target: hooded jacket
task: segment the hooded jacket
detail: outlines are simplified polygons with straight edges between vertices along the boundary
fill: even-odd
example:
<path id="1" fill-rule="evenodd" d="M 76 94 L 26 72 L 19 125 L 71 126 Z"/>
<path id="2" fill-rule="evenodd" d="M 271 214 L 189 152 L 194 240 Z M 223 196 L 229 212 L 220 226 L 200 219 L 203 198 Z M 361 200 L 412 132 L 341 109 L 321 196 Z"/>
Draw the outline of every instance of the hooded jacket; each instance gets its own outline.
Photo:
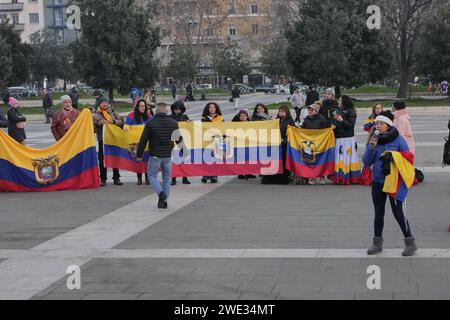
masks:
<path id="1" fill-rule="evenodd" d="M 386 133 L 380 135 L 376 148 L 374 149 L 368 144 L 365 151 L 363 158 L 363 162 L 366 167 L 369 167 L 373 165 L 373 182 L 384 185 L 386 177 L 383 173 L 383 162 L 381 158 L 386 151 L 402 152 L 406 152 L 410 151 L 406 141 L 399 133 L 395 127 L 391 127 Z"/>
<path id="2" fill-rule="evenodd" d="M 185 114 L 186 110 L 186 108 L 183 102 L 181 101 L 176 101 L 172 104 L 171 108 L 171 112 L 172 112 L 170 116 L 172 119 L 178 122 L 183 122 L 190 121 L 190 118 Z M 174 111 L 175 108 L 178 108 L 176 107 L 180 108 L 181 112 L 180 114 L 176 114 Z"/>
<path id="3" fill-rule="evenodd" d="M 26 117 L 22 116 L 21 112 L 19 108 L 16 108 L 10 107 L 8 111 L 8 135 L 12 137 L 15 141 L 20 142 L 24 141 L 26 138 L 25 130 L 17 127 L 17 124 L 22 122 L 26 122 Z"/>
<path id="4" fill-rule="evenodd" d="M 410 122 L 410 117 L 407 109 L 402 109 L 404 110 L 399 110 L 394 112 L 395 119 L 394 120 L 394 125 L 397 129 L 400 134 L 404 137 L 409 147 L 411 153 L 415 154 L 415 141 L 412 130 Z"/>

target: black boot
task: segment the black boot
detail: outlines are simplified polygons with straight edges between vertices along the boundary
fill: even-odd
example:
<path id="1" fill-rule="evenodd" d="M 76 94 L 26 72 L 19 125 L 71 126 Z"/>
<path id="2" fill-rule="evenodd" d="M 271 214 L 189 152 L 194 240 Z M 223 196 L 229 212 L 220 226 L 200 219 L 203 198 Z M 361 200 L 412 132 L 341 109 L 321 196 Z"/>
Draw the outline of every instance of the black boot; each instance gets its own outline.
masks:
<path id="1" fill-rule="evenodd" d="M 151 184 L 149 178 L 148 179 L 148 174 L 145 174 L 145 185 L 147 185 L 147 186 Z"/>
<path id="2" fill-rule="evenodd" d="M 184 177 L 182 181 L 183 184 L 186 185 L 190 185 L 191 183 L 188 179 L 187 177 Z"/>
<path id="3" fill-rule="evenodd" d="M 161 192 L 159 195 L 158 208 L 161 209 L 167 209 L 168 205 L 167 204 L 167 196 L 165 192 Z"/>
<path id="4" fill-rule="evenodd" d="M 173 186 L 177 185 L 177 179 L 176 178 L 172 178 L 171 186 Z"/>
<path id="5" fill-rule="evenodd" d="M 119 180 L 121 179 L 114 179 L 114 185 L 119 186 L 123 186 L 123 183 Z"/>
<path id="6" fill-rule="evenodd" d="M 137 180 L 137 185 L 140 186 L 143 184 L 142 179 L 142 175 L 138 176 L 137 178 L 138 182 Z"/>

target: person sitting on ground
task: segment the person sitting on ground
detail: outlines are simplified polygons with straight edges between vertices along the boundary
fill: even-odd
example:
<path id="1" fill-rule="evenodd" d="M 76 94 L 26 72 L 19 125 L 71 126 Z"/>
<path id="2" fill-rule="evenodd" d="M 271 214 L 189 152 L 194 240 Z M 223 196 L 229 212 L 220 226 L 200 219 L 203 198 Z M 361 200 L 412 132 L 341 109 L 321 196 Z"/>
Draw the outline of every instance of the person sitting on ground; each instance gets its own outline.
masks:
<path id="1" fill-rule="evenodd" d="M 208 122 L 217 123 L 224 122 L 224 118 L 223 118 L 221 110 L 218 104 L 213 102 L 211 102 L 206 105 L 203 111 L 201 121 L 204 122 Z M 218 182 L 218 177 L 216 176 L 204 176 L 201 181 L 202 183 L 206 183 L 209 181 L 214 184 Z"/>
<path id="2" fill-rule="evenodd" d="M 13 139 L 19 143 L 25 146 L 26 135 L 25 131 L 26 119 L 22 114 L 20 109 L 18 100 L 10 96 L 8 106 L 9 104 L 9 109 L 7 114 L 8 118 L 8 135 Z"/>
<path id="3" fill-rule="evenodd" d="M 186 112 L 186 108 L 185 104 L 181 101 L 177 100 L 171 106 L 171 113 L 170 117 L 174 120 L 178 122 L 191 122 L 190 118 L 185 114 Z M 182 183 L 185 185 L 190 185 L 191 183 L 186 176 L 182 178 Z M 171 185 L 174 186 L 177 184 L 177 178 L 173 177 L 172 180 Z"/>
<path id="4" fill-rule="evenodd" d="M 55 115 L 52 120 L 51 131 L 56 141 L 61 140 L 69 130 L 72 125 L 76 120 L 80 114 L 80 111 L 74 108 L 70 96 L 66 95 L 61 97 L 61 104 L 62 108 Z"/>
<path id="5" fill-rule="evenodd" d="M 272 116 L 270 114 L 268 109 L 264 104 L 260 103 L 258 103 L 255 108 L 253 113 L 252 120 L 253 121 L 265 121 L 272 120 Z"/>
<path id="6" fill-rule="evenodd" d="M 125 121 L 124 131 L 129 131 L 131 127 L 140 126 L 145 126 L 149 120 L 153 118 L 150 113 L 146 101 L 143 99 L 138 100 L 133 112 L 128 115 Z M 137 185 L 139 186 L 143 184 L 142 179 L 143 174 L 138 172 L 137 177 Z M 145 173 L 145 185 L 151 185 L 148 177 L 148 173 Z"/>

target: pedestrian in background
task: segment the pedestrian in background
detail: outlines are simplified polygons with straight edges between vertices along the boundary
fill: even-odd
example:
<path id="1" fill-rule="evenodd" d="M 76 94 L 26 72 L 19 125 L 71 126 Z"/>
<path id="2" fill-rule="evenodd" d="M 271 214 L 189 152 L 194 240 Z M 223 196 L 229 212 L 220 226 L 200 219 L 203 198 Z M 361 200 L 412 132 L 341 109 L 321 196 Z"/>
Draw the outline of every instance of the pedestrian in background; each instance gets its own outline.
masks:
<path id="1" fill-rule="evenodd" d="M 46 88 L 43 91 L 44 95 L 43 100 L 43 106 L 44 112 L 46 119 L 46 124 L 49 124 L 51 119 L 53 116 L 53 99 L 51 95 Z"/>
<path id="2" fill-rule="evenodd" d="M 69 130 L 72 125 L 78 117 L 80 113 L 80 111 L 74 108 L 70 96 L 66 95 L 61 97 L 61 104 L 62 108 L 55 115 L 52 120 L 51 131 L 56 141 L 61 140 Z"/>
<path id="3" fill-rule="evenodd" d="M 306 106 L 308 106 L 314 104 L 315 102 L 320 100 L 320 98 L 319 94 L 316 89 L 316 86 L 312 85 L 311 85 L 308 90 L 306 96 Z"/>
<path id="4" fill-rule="evenodd" d="M 300 126 L 304 119 L 307 115 L 307 110 L 303 111 L 306 102 L 306 98 L 304 94 L 302 93 L 298 87 L 296 87 L 294 93 L 290 98 L 289 100 L 294 107 L 296 114 L 295 122 L 297 126 Z"/>
<path id="5" fill-rule="evenodd" d="M 173 99 L 174 100 L 176 100 L 177 94 L 177 88 L 176 83 L 171 80 L 171 91 Z"/>
<path id="6" fill-rule="evenodd" d="M 405 140 L 394 126 L 394 115 L 389 111 L 384 111 L 376 119 L 376 129 L 380 134 L 376 136 L 372 135 L 369 143 L 366 148 L 363 158 L 364 165 L 367 167 L 373 166 L 372 198 L 375 210 L 374 231 L 373 245 L 366 251 L 370 255 L 374 255 L 382 252 L 385 209 L 386 201 L 389 195 L 383 191 L 387 174 L 382 157 L 386 151 L 405 152 L 410 152 L 409 147 Z M 402 254 L 404 256 L 413 256 L 417 250 L 415 239 L 412 234 L 410 224 L 404 211 L 405 203 L 389 196 L 389 198 L 393 214 L 403 233 L 406 247 Z M 390 160 L 388 164 L 390 167 Z"/>
<path id="7" fill-rule="evenodd" d="M 0 128 L 7 128 L 8 126 L 8 121 L 1 107 L 0 110 Z"/>
<path id="8" fill-rule="evenodd" d="M 78 91 L 76 87 L 74 87 L 71 89 L 71 93 L 69 95 L 71 99 L 73 108 L 78 109 L 78 105 L 79 95 Z"/>
<path id="9" fill-rule="evenodd" d="M 234 86 L 234 89 L 232 91 L 232 98 L 234 102 L 234 107 L 235 111 L 237 111 L 239 107 L 240 97 L 241 92 L 238 87 L 239 86 Z"/>
<path id="10" fill-rule="evenodd" d="M 99 107 L 100 103 L 100 101 L 103 97 L 103 93 L 101 89 L 95 89 L 93 93 L 94 97 L 96 101 L 95 102 L 95 109 L 96 111 Z"/>
<path id="11" fill-rule="evenodd" d="M 25 145 L 26 136 L 25 129 L 27 119 L 22 114 L 20 109 L 18 100 L 10 96 L 8 104 L 9 108 L 7 115 L 8 117 L 8 135 L 13 139 L 19 143 Z"/>

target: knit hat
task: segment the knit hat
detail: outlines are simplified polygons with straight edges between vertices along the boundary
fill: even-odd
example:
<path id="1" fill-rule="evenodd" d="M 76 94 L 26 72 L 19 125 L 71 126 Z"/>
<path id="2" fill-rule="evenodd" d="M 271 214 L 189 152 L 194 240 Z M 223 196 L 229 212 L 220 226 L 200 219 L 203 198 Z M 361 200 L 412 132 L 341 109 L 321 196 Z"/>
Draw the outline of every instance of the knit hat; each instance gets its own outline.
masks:
<path id="1" fill-rule="evenodd" d="M 102 96 L 102 93 L 100 89 L 95 89 L 93 95 L 96 96 Z"/>
<path id="2" fill-rule="evenodd" d="M 109 100 L 105 97 L 103 96 L 99 98 L 98 101 L 98 105 L 99 105 L 104 102 L 108 102 L 109 104 Z"/>
<path id="3" fill-rule="evenodd" d="M 322 107 L 317 104 L 313 104 L 311 105 L 306 108 L 311 109 L 312 109 L 316 111 L 317 112 L 319 112 L 321 108 Z"/>
<path id="4" fill-rule="evenodd" d="M 10 97 L 8 102 L 10 106 L 16 105 L 18 104 L 18 100 L 14 99 L 16 98 Z"/>
<path id="5" fill-rule="evenodd" d="M 395 126 L 394 125 L 393 120 L 394 122 L 395 117 L 390 110 L 382 112 L 379 116 L 377 116 L 375 120 L 378 121 L 384 122 L 385 123 L 391 127 Z"/>
<path id="6" fill-rule="evenodd" d="M 249 115 L 247 111 L 245 110 L 240 110 L 238 114 L 238 116 L 242 115 L 243 114 L 247 115 L 248 118 L 249 116 Z"/>
<path id="7" fill-rule="evenodd" d="M 71 97 L 68 95 L 63 95 L 60 100 L 61 102 L 62 103 L 67 100 L 68 100 L 72 101 Z"/>

